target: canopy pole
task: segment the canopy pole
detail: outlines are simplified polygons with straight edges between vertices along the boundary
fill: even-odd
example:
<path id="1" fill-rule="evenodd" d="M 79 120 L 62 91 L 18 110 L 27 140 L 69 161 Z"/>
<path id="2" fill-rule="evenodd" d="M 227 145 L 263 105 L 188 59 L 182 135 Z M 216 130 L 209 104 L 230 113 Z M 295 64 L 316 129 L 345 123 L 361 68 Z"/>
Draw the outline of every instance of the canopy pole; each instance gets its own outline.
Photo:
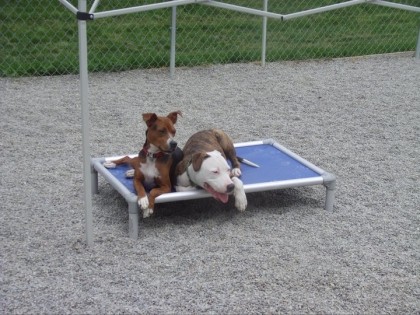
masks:
<path id="1" fill-rule="evenodd" d="M 170 76 L 174 78 L 176 59 L 175 61 L 176 47 L 176 32 L 177 12 L 177 7 L 173 5 L 172 9 L 171 20 L 171 29 L 170 50 Z"/>
<path id="2" fill-rule="evenodd" d="M 262 31 L 262 44 L 261 61 L 261 65 L 264 66 L 265 66 L 266 60 L 266 47 L 267 39 L 266 41 L 267 35 L 267 16 L 263 16 Z M 268 11 L 268 0 L 263 0 L 263 11 L 266 12 Z"/>
<path id="3" fill-rule="evenodd" d="M 85 216 L 86 240 L 88 246 L 93 246 L 93 230 L 92 207 L 92 186 L 91 169 L 90 134 L 90 123 L 89 114 L 90 114 L 88 101 L 89 95 L 88 68 L 87 43 L 87 21 L 78 19 L 79 48 L 79 60 L 80 82 L 81 113 L 82 123 L 82 143 L 83 165 L 84 188 Z M 78 0 L 78 8 L 80 12 L 86 12 L 86 0 Z"/>
<path id="4" fill-rule="evenodd" d="M 418 37 L 416 47 L 415 57 L 418 59 L 420 59 L 420 26 L 419 28 Z"/>
<path id="5" fill-rule="evenodd" d="M 89 9 L 89 13 L 91 13 L 91 14 L 95 13 L 96 9 L 99 4 L 100 0 L 95 0 L 90 10 Z"/>

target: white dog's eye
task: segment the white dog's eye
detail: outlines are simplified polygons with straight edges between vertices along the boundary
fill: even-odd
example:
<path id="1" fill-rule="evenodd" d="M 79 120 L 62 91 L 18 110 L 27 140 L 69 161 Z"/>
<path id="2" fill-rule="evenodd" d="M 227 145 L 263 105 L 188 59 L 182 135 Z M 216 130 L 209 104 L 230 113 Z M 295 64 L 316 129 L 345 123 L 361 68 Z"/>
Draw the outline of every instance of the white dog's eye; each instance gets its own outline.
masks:
<path id="1" fill-rule="evenodd" d="M 216 170 L 212 170 L 212 173 L 217 174 L 219 173 L 219 170 L 215 169 Z"/>

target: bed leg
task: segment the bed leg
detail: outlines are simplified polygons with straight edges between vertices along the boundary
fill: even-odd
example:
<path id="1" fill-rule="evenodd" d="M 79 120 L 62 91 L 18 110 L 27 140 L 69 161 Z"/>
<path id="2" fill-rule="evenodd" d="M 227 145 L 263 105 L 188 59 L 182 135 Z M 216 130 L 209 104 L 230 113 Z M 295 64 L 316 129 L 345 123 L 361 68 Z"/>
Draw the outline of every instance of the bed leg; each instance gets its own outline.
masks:
<path id="1" fill-rule="evenodd" d="M 138 237 L 138 230 L 139 216 L 139 212 L 137 202 L 129 202 L 128 208 L 129 212 L 129 237 L 132 239 L 137 239 Z"/>
<path id="2" fill-rule="evenodd" d="M 329 212 L 333 212 L 333 206 L 335 198 L 336 182 L 336 178 L 334 174 L 328 173 L 327 172 L 322 175 L 324 181 L 323 185 L 327 188 L 326 189 L 325 210 Z"/>
<path id="3" fill-rule="evenodd" d="M 99 193 L 98 186 L 98 173 L 94 167 L 95 166 L 91 165 L 91 182 L 92 194 L 97 194 Z"/>

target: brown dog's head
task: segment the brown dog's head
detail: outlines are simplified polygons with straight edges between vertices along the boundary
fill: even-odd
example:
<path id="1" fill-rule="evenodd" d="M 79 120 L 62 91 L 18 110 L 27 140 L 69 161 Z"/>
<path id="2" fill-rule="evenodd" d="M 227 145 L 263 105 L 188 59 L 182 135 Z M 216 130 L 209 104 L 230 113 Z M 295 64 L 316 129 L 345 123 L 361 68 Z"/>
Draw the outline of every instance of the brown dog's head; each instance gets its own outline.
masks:
<path id="1" fill-rule="evenodd" d="M 180 111 L 170 112 L 166 117 L 162 116 L 158 116 L 154 113 L 145 113 L 142 115 L 145 122 L 148 128 L 146 133 L 147 143 L 152 146 L 161 151 L 168 152 L 173 151 L 177 147 L 177 143 L 173 139 L 176 133 L 174 125 L 177 121 L 178 115 L 182 116 L 182 113 Z"/>

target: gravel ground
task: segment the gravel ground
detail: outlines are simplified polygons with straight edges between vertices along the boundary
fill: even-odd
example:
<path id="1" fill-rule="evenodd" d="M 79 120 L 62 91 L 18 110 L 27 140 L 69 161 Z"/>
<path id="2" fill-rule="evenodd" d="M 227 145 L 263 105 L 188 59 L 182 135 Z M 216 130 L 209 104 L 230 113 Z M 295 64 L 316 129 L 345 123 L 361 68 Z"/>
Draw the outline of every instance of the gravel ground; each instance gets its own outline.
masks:
<path id="1" fill-rule="evenodd" d="M 141 221 L 139 240 L 128 239 L 128 215 L 125 201 L 100 177 L 99 192 L 93 199 L 95 245 L 89 248 L 85 246 L 79 84 L 77 76 L 34 77 L 13 79 L 0 77 L 1 129 L 0 182 L 1 204 L 1 280 L 0 313 L 99 314 L 110 313 L 175 314 L 195 313 L 239 314 L 270 313 L 294 314 L 301 313 L 415 314 L 420 312 L 419 260 L 420 146 L 420 62 L 409 53 L 327 60 L 271 63 L 263 67 L 256 64 L 235 64 L 176 69 L 175 78 L 169 78 L 167 69 L 144 70 L 90 75 L 91 146 L 94 157 L 135 153 L 143 143 L 145 126 L 141 121 L 141 113 L 154 111 L 161 115 L 179 109 L 185 114 L 178 121 L 177 139 L 181 146 L 194 131 L 212 127 L 224 128 L 236 142 L 272 138 L 318 166 L 338 176 L 335 211 L 327 214 L 323 209 L 325 189 L 321 186 L 289 189 L 249 194 L 247 212 L 238 213 L 231 202 L 226 205 L 207 199 L 158 204 L 155 217 Z"/>

